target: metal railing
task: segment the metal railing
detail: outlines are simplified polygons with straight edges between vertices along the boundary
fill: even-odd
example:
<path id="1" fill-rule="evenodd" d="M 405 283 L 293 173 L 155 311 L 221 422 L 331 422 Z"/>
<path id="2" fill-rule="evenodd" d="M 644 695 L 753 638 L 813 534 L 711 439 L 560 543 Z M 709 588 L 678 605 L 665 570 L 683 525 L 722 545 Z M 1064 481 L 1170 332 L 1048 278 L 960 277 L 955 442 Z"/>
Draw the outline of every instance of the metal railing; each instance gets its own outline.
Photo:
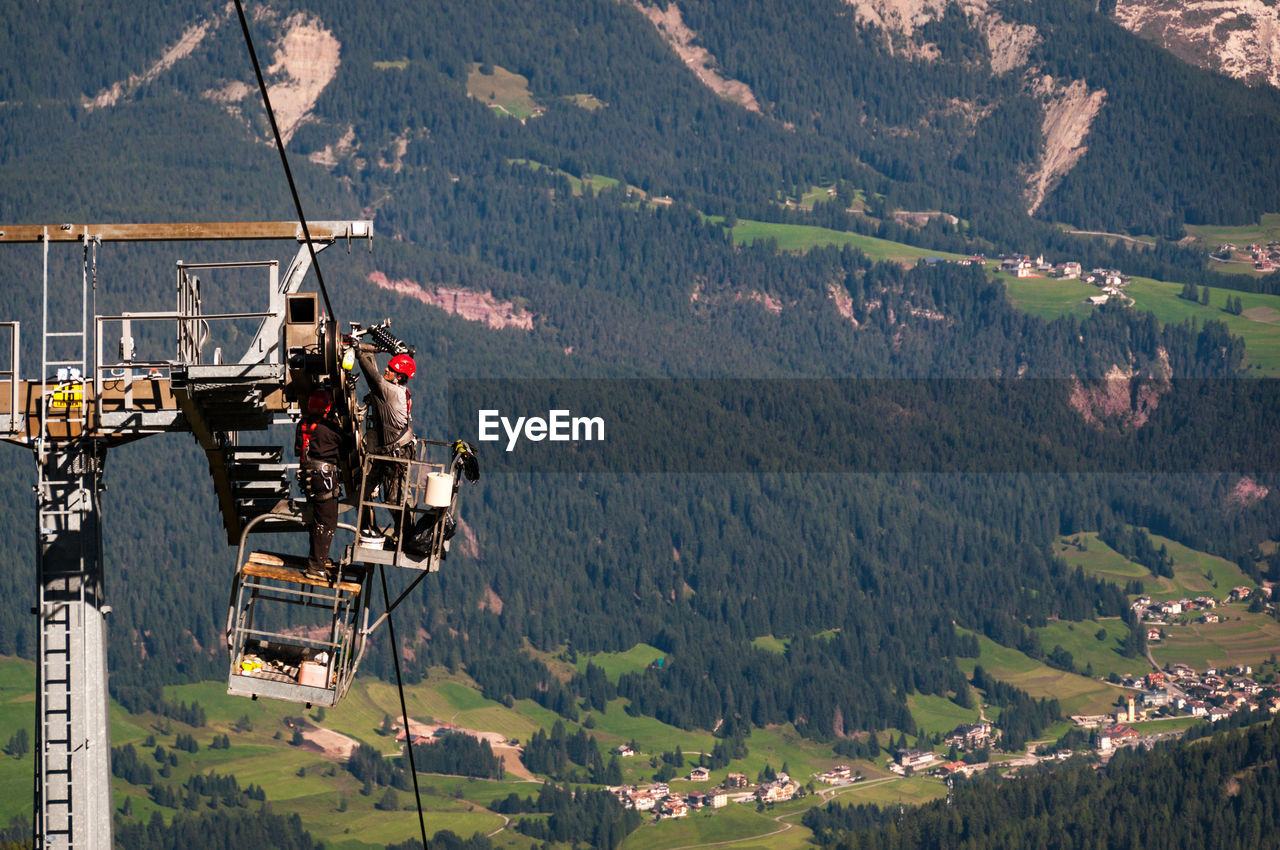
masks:
<path id="1" fill-rule="evenodd" d="M 392 548 L 385 548 L 380 544 L 367 544 L 363 538 L 356 539 L 356 560 L 428 571 L 438 571 L 445 549 L 444 526 L 446 515 L 451 514 L 456 505 L 457 480 L 449 463 L 426 460 L 427 453 L 450 444 L 419 438 L 412 458 L 370 454 L 365 456 L 360 478 L 359 496 L 357 503 L 359 522 L 363 524 L 370 522 L 377 508 L 385 510 L 392 520 L 392 536 L 385 541 Z M 431 473 L 444 473 L 453 478 L 448 506 L 430 505 L 426 496 Z M 374 490 L 385 476 L 376 470 L 403 466 L 400 502 L 390 501 L 385 493 L 379 492 L 375 498 Z M 426 538 L 413 547 L 416 551 L 405 551 L 406 538 L 424 530 L 423 520 L 428 524 Z"/>
<path id="2" fill-rule="evenodd" d="M 209 337 L 209 319 L 225 317 L 232 314 L 204 315 L 202 311 L 201 287 L 200 279 L 189 272 L 196 270 L 246 268 L 269 268 L 269 293 L 275 293 L 279 285 L 279 260 L 257 261 L 212 262 L 206 263 L 177 263 L 177 312 L 181 317 L 178 323 L 177 346 L 177 359 L 184 364 L 195 364 L 200 362 L 201 352 Z M 260 318 L 263 322 L 277 315 L 277 311 L 268 311 L 257 314 L 235 314 L 239 318 Z"/>
<path id="3" fill-rule="evenodd" d="M 266 319 L 275 314 L 266 311 L 237 313 L 191 314 L 180 311 L 159 311 L 155 312 L 128 312 L 118 315 L 95 315 L 96 363 L 93 379 L 96 410 L 101 422 L 104 388 L 123 391 L 122 410 L 135 411 L 133 392 L 135 382 L 152 378 L 167 378 L 175 367 L 202 365 L 201 347 L 207 342 L 209 322 Z M 134 356 L 134 322 L 170 321 L 176 324 L 177 356 L 173 359 L 140 359 Z M 119 360 L 105 360 L 103 353 L 106 325 L 119 322 Z"/>

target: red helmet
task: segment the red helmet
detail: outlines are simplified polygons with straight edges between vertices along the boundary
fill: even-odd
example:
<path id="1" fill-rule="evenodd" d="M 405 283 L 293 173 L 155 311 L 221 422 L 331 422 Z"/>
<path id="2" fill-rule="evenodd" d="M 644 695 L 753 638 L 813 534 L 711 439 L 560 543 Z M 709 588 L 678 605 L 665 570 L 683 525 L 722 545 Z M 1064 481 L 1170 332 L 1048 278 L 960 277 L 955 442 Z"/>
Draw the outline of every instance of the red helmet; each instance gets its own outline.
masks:
<path id="1" fill-rule="evenodd" d="M 388 365 L 389 369 L 403 376 L 407 379 L 412 379 L 416 371 L 416 364 L 412 357 L 402 354 L 392 357 Z"/>
<path id="2" fill-rule="evenodd" d="M 308 398 L 307 407 L 308 415 L 315 417 L 321 417 L 327 414 L 332 407 L 333 401 L 332 396 L 327 389 L 320 388 L 313 391 Z"/>

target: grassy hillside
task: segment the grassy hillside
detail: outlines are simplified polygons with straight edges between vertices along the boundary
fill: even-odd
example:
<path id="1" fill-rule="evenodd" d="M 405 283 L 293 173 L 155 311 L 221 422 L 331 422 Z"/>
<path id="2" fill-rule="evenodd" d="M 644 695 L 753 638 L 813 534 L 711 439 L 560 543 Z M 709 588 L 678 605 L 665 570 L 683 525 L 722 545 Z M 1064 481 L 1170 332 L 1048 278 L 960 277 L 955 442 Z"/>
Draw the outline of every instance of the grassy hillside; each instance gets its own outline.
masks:
<path id="1" fill-rule="evenodd" d="M 907 701 L 913 718 L 923 732 L 945 734 L 951 732 L 957 725 L 977 722 L 980 718 L 976 694 L 974 707 L 966 709 L 945 698 L 931 695 L 916 694 L 909 697 Z"/>
<path id="2" fill-rule="evenodd" d="M 761 240 L 774 240 L 781 251 L 803 251 L 822 246 L 853 246 L 874 260 L 880 260 L 913 263 L 918 260 L 929 257 L 959 259 L 962 255 L 912 246 L 879 238 L 816 226 L 741 220 L 731 229 L 735 244 L 748 245 Z"/>
<path id="3" fill-rule="evenodd" d="M 1152 313 L 1163 325 L 1193 320 L 1202 323 L 1212 320 L 1224 322 L 1232 334 L 1244 340 L 1246 347 L 1246 362 L 1258 375 L 1280 376 L 1280 296 L 1221 290 L 1212 290 L 1209 305 L 1205 306 L 1179 298 L 1182 284 L 1134 277 L 1124 291 L 1134 302 L 1134 310 Z M 1098 288 L 1078 280 L 1057 280 L 1046 278 L 1017 278 L 1007 275 L 997 275 L 1005 284 L 1009 299 L 1018 308 L 1046 319 L 1067 315 L 1085 316 L 1095 309 L 1085 301 L 1090 296 L 1098 294 Z M 1243 308 L 1242 315 L 1231 315 L 1222 308 L 1227 296 L 1240 298 Z"/>
<path id="4" fill-rule="evenodd" d="M 1035 698 L 1058 698 L 1064 714 L 1089 714 L 1105 712 L 1122 690 L 1109 684 L 1052 668 L 1013 649 L 1001 646 L 982 636 L 978 636 L 982 654 L 976 659 L 960 659 L 961 666 L 969 674 L 979 664 L 995 677 L 1022 689 Z"/>
<path id="5" fill-rule="evenodd" d="M 34 755 L 29 749 L 34 746 L 34 722 L 36 677 L 34 663 L 15 659 L 4 659 L 0 664 L 0 746 L 4 746 L 14 736 L 25 730 L 30 746 L 27 753 L 20 758 L 0 753 L 0 824 L 7 824 L 11 818 L 20 813 L 30 817 L 33 796 Z"/>
<path id="6" fill-rule="evenodd" d="M 1215 225 L 1188 225 L 1186 229 L 1189 235 L 1195 238 L 1208 250 L 1214 250 L 1223 243 L 1231 243 L 1241 246 L 1253 243 L 1264 243 L 1280 240 L 1280 213 L 1263 214 L 1256 224 L 1231 226 Z"/>
<path id="7" fill-rule="evenodd" d="M 1145 591 L 1153 600 L 1160 601 L 1207 595 L 1220 599 L 1226 596 L 1232 587 L 1239 585 L 1255 588 L 1257 583 L 1242 573 L 1239 567 L 1226 559 L 1195 550 L 1159 535 L 1151 534 L 1151 540 L 1156 547 L 1165 546 L 1173 560 L 1173 577 L 1154 576 L 1147 568 L 1126 559 L 1097 537 L 1096 533 L 1089 532 L 1063 537 L 1055 544 L 1054 550 L 1069 566 L 1082 568 L 1088 573 L 1121 584 L 1137 579 L 1143 583 Z"/>
<path id="8" fill-rule="evenodd" d="M 1091 667 L 1094 676 L 1106 676 L 1114 672 L 1121 675 L 1144 673 L 1149 665 L 1144 659 L 1126 658 L 1119 652 L 1129 629 L 1120 619 L 1108 619 L 1077 622 L 1058 621 L 1036 630 L 1042 647 L 1049 653 L 1058 645 L 1071 653 L 1076 669 L 1083 671 Z M 1106 635 L 1099 640 L 1099 633 Z"/>
<path id="9" fill-rule="evenodd" d="M 605 672 L 610 681 L 616 684 L 620 675 L 630 672 L 637 672 L 664 657 L 665 653 L 647 644 L 638 644 L 625 652 L 588 654 L 580 656 L 577 665 L 578 672 L 585 672 L 588 662 L 601 667 Z"/>
<path id="10" fill-rule="evenodd" d="M 496 112 L 522 121 L 539 115 L 544 111 L 529 91 L 527 78 L 501 67 L 473 63 L 472 69 L 467 79 L 467 94 L 484 103 Z"/>
<path id="11" fill-rule="evenodd" d="M 213 682 L 169 687 L 164 696 L 174 702 L 198 702 L 206 713 L 207 725 L 196 727 L 149 713 L 130 715 L 113 702 L 110 715 L 113 748 L 133 744 L 143 762 L 157 770 L 172 757 L 168 777 L 156 780 L 181 792 L 182 783 L 195 774 L 234 775 L 242 788 L 260 784 L 277 811 L 298 812 L 305 828 L 332 848 L 364 850 L 406 840 L 418 833 L 410 794 L 401 792 L 399 813 L 375 809 L 384 792 L 380 787 L 367 797 L 334 752 L 326 752 L 310 740 L 323 728 L 369 744 L 390 756 L 400 750 L 391 736 L 379 734 L 384 715 L 400 716 L 394 687 L 362 677 L 340 705 L 322 712 L 287 703 L 227 696 L 224 684 Z M 525 739 L 534 730 L 552 725 L 557 717 L 527 700 L 508 708 L 484 699 L 463 680 L 437 670 L 431 682 L 405 689 L 413 720 L 502 733 Z M 509 776 L 503 782 L 427 774 L 420 778 L 429 834 L 445 828 L 465 837 L 475 832 L 495 833 L 497 846 L 525 846 L 528 840 L 502 828 L 504 820 L 486 807 L 513 792 L 523 796 L 536 795 L 538 784 Z M 623 761 L 628 783 L 652 781 L 650 757 L 681 746 L 691 767 L 699 751 L 709 751 L 715 740 L 708 734 L 677 730 L 650 718 L 632 717 L 621 699 L 593 715 L 593 733 L 603 750 L 635 739 L 642 755 Z M 747 740 L 750 755 L 712 774 L 713 785 L 732 769 L 754 777 L 769 764 L 777 771 L 785 764 L 799 779 L 849 760 L 785 727 L 755 730 Z M 734 805 L 712 818 L 701 816 L 678 827 L 670 822 L 645 828 L 633 838 L 637 846 L 678 847 L 692 835 L 722 840 L 766 835 L 780 828 L 773 813 L 759 816 L 751 806 Z M 0 734 L 6 740 L 19 729 L 34 732 L 34 666 L 27 661 L 0 658 Z M 0 755 L 0 823 L 30 811 L 33 759 L 30 753 L 20 759 Z M 128 804 L 133 818 L 145 822 L 155 811 L 168 821 L 178 810 L 155 804 L 146 787 L 115 778 L 112 797 L 118 810 Z M 868 801 L 927 798 L 937 790 L 906 789 L 898 796 L 868 787 L 848 791 Z M 193 735 L 200 747 L 192 754 L 174 747 L 179 735 Z M 862 761 L 859 768 L 871 781 L 890 776 L 881 769 Z M 676 778 L 671 786 L 687 793 L 707 786 Z M 215 735 L 228 734 L 230 749 L 210 749 Z M 308 742 L 296 747 L 291 743 L 295 726 L 303 730 Z M 652 648 L 636 647 L 633 658 L 652 654 Z M 157 746 L 166 752 L 163 762 L 152 758 Z M 793 810 L 820 802 L 816 797 Z"/>
<path id="12" fill-rule="evenodd" d="M 1166 546 L 1173 560 L 1173 577 L 1157 577 L 1144 567 L 1123 558 L 1091 532 L 1060 538 L 1054 549 L 1070 566 L 1083 568 L 1087 573 L 1122 585 L 1133 580 L 1141 581 L 1152 599 L 1158 601 L 1209 596 L 1222 601 L 1237 585 L 1257 590 L 1256 582 L 1243 574 L 1237 565 L 1222 558 L 1197 551 L 1155 534 L 1150 536 L 1156 546 Z M 1247 602 L 1220 605 L 1213 611 L 1222 619 L 1217 623 L 1201 623 L 1201 613 L 1184 613 L 1162 628 L 1164 639 L 1150 644 L 1152 655 L 1160 664 L 1182 662 L 1198 669 L 1246 664 L 1257 667 L 1273 658 L 1280 645 L 1280 623 L 1264 612 L 1249 612 Z M 1049 650 L 1057 643 L 1072 652 L 1077 668 L 1093 662 L 1095 674 L 1133 671 L 1143 664 L 1119 656 L 1116 650 L 1123 637 L 1123 627 L 1115 621 L 1068 624 L 1058 622 L 1040 631 L 1042 645 Z M 1109 632 L 1106 640 L 1098 641 L 1093 637 L 1099 627 Z"/>
<path id="13" fill-rule="evenodd" d="M 1082 568 L 1088 574 L 1122 585 L 1131 580 L 1139 580 L 1145 583 L 1154 581 L 1155 577 L 1147 568 L 1126 559 L 1101 540 L 1096 532 L 1084 532 L 1059 538 L 1053 545 L 1054 554 L 1062 558 L 1069 566 Z"/>

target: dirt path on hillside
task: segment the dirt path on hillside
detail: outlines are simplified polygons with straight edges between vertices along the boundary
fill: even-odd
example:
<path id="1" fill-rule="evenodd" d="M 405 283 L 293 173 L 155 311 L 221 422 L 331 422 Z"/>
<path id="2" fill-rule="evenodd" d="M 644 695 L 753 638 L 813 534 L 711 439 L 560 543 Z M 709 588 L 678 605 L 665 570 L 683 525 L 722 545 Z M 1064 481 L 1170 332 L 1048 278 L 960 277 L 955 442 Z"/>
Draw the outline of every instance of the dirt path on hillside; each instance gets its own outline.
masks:
<path id="1" fill-rule="evenodd" d="M 1131 244 L 1140 245 L 1146 247 L 1155 247 L 1156 243 L 1150 240 L 1130 236 L 1123 234 L 1101 231 L 1068 229 L 1063 232 L 1074 235 L 1087 235 L 1113 238 Z"/>
<path id="2" fill-rule="evenodd" d="M 514 778 L 525 781 L 540 782 L 524 765 L 521 759 L 522 747 L 508 743 L 507 738 L 500 733 L 454 726 L 453 731 L 487 741 L 493 751 L 502 761 L 504 770 Z M 427 724 L 410 718 L 410 730 L 413 735 L 433 736 L 441 724 L 435 723 Z M 398 734 L 402 724 L 396 723 L 394 728 Z"/>
<path id="3" fill-rule="evenodd" d="M 317 748 L 328 757 L 344 761 L 350 758 L 352 754 L 359 745 L 358 740 L 330 729 L 319 727 L 312 727 L 302 731 L 303 739 Z"/>
<path id="4" fill-rule="evenodd" d="M 512 777 L 525 781 L 536 782 L 540 781 L 526 768 L 520 758 L 522 751 L 521 747 L 504 743 L 502 744 L 491 744 L 494 753 L 502 759 L 505 771 Z"/>

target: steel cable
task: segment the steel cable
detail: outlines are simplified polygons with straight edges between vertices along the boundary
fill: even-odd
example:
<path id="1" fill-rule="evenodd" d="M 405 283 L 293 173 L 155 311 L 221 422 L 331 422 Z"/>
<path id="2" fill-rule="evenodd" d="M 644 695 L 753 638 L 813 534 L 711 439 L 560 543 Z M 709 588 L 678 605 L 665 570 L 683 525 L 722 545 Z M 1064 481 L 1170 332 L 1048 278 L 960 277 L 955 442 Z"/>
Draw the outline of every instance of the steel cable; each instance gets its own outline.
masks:
<path id="1" fill-rule="evenodd" d="M 242 4 L 242 0 L 235 0 L 235 5 L 245 41 L 257 80 L 262 98 L 285 173 L 296 211 L 308 249 L 328 315 L 332 318 L 334 313 L 323 278 L 314 246 L 312 242 L 308 223 L 302 208 L 295 181 L 290 168 L 285 148 L 269 98 L 266 86 Z"/>

